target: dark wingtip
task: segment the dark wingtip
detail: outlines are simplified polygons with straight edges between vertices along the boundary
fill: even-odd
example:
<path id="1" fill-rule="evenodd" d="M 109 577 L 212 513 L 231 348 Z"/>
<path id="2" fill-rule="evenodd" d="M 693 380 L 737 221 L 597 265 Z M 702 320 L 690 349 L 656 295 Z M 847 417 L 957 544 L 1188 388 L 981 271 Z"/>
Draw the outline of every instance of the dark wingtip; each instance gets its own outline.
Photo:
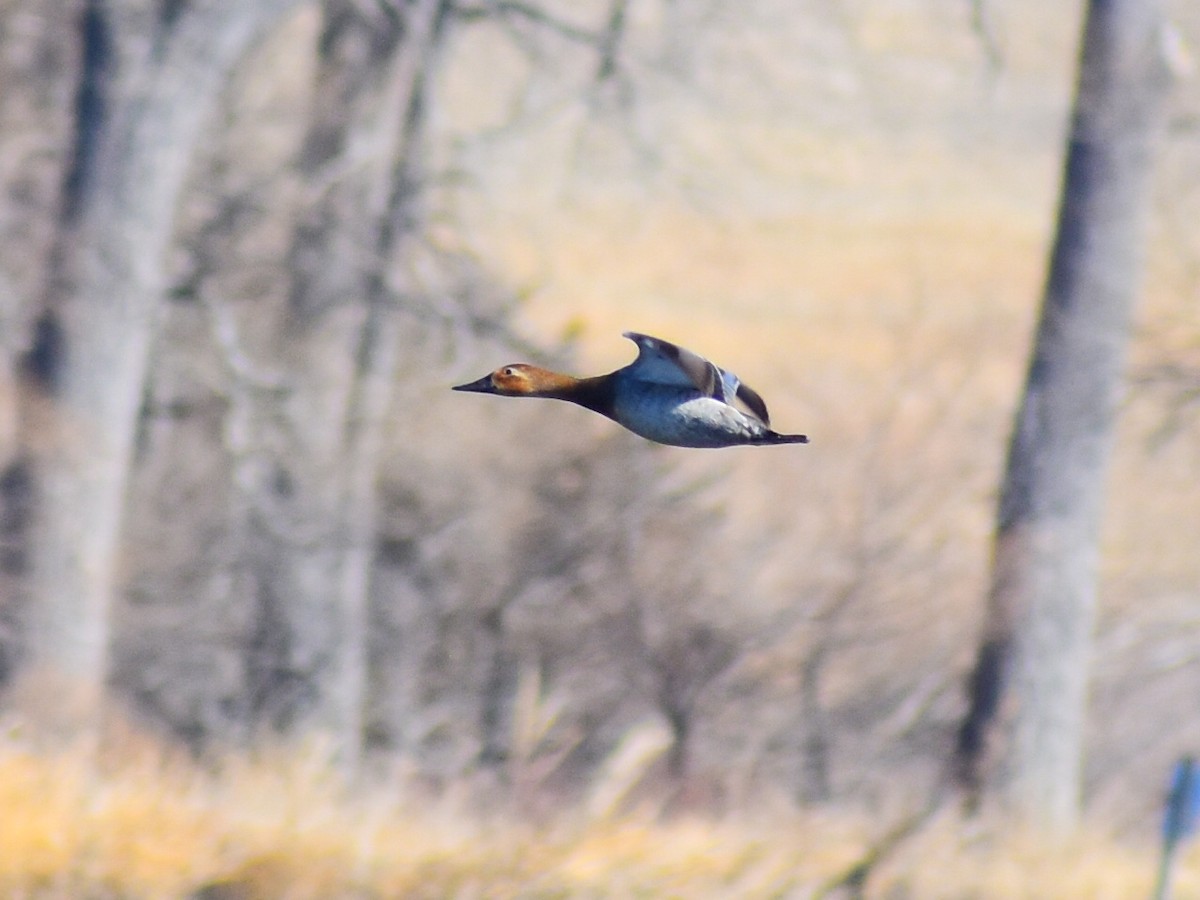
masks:
<path id="1" fill-rule="evenodd" d="M 759 394 L 747 385 L 739 382 L 735 396 L 758 418 L 766 425 L 770 425 L 769 413 L 765 402 Z"/>

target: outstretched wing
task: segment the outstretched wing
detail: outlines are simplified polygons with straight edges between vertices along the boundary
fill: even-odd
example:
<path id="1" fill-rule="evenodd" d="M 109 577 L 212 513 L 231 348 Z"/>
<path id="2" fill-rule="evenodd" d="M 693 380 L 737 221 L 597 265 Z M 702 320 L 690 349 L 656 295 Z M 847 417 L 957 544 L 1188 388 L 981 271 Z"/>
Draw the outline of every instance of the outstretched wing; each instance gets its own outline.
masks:
<path id="1" fill-rule="evenodd" d="M 631 366 L 639 379 L 653 383 L 693 388 L 708 396 L 725 401 L 725 386 L 721 371 L 712 363 L 690 350 L 660 339 L 634 332 L 625 332 L 623 336 L 635 342 L 639 350 L 639 356 Z"/>
<path id="2" fill-rule="evenodd" d="M 736 399 L 765 424 L 770 425 L 765 403 L 757 392 L 741 382 L 736 375 L 720 368 L 710 361 L 679 345 L 644 334 L 626 331 L 623 336 L 635 342 L 640 353 L 632 366 L 638 378 L 649 382 L 693 388 L 705 395 L 731 405 Z"/>

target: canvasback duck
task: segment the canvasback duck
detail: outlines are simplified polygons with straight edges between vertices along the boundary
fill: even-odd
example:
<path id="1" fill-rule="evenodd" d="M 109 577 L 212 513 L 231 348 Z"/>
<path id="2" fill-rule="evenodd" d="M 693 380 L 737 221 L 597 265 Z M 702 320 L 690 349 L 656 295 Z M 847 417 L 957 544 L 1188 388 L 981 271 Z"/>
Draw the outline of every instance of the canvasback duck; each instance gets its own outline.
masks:
<path id="1" fill-rule="evenodd" d="M 693 448 L 808 443 L 806 434 L 779 434 L 770 428 L 768 411 L 762 397 L 732 374 L 692 351 L 663 340 L 635 332 L 623 334 L 638 346 L 638 357 L 629 365 L 606 375 L 578 378 L 524 363 L 509 364 L 473 382 L 456 386 L 452 390 L 522 397 L 540 397 L 570 401 L 608 417 L 638 435 L 661 444 Z M 736 399 L 745 409 L 733 406 Z"/>

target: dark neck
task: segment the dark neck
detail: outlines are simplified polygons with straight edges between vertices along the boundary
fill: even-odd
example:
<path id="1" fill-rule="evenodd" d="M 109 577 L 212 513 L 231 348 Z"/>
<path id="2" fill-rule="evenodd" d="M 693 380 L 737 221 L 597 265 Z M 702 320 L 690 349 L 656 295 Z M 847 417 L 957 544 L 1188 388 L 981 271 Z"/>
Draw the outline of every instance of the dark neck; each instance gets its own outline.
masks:
<path id="1" fill-rule="evenodd" d="M 575 380 L 570 388 L 545 394 L 546 396 L 575 403 L 610 418 L 614 417 L 614 392 L 612 379 L 608 376 L 597 376 Z"/>

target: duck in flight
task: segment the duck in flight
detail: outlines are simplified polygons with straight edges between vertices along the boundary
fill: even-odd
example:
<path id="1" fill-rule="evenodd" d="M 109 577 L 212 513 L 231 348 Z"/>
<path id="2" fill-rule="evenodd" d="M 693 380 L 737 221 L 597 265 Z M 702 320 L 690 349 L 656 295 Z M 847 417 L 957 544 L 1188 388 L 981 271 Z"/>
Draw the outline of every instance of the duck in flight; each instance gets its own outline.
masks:
<path id="1" fill-rule="evenodd" d="M 508 396 L 544 397 L 572 402 L 604 415 L 638 435 L 661 444 L 693 448 L 808 443 L 806 434 L 781 434 L 771 429 L 768 410 L 761 396 L 734 375 L 688 349 L 635 331 L 623 334 L 638 346 L 638 356 L 630 365 L 605 375 L 578 378 L 525 363 L 509 364 L 473 382 L 455 386 L 452 390 Z"/>

